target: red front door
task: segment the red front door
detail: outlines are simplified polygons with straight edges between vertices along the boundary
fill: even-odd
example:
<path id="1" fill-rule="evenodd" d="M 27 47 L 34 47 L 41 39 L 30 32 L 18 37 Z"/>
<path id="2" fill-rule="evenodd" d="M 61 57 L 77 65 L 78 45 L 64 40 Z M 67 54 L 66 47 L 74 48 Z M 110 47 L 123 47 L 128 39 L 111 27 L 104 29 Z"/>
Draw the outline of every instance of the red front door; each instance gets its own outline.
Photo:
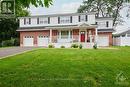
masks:
<path id="1" fill-rule="evenodd" d="M 81 31 L 80 34 L 80 40 L 81 42 L 85 42 L 85 31 Z"/>

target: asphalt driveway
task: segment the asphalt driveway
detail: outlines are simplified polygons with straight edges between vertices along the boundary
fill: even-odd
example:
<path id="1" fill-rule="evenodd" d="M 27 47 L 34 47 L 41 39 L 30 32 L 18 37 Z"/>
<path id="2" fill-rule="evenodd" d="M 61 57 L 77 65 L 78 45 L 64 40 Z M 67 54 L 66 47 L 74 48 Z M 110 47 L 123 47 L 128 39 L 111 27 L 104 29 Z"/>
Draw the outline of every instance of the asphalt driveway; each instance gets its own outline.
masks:
<path id="1" fill-rule="evenodd" d="M 26 51 L 29 51 L 34 49 L 34 47 L 12 47 L 8 48 L 1 48 L 0 51 L 0 59 L 13 55 L 22 53 Z"/>

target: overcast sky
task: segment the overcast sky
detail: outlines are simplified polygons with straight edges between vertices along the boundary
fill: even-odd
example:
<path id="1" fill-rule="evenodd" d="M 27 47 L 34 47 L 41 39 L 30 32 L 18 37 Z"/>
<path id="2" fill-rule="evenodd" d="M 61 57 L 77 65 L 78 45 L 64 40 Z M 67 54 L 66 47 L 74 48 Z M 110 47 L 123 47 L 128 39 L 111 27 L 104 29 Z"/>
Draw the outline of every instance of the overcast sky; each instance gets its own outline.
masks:
<path id="1" fill-rule="evenodd" d="M 65 13 L 72 13 L 77 12 L 78 7 L 82 4 L 82 0 L 53 0 L 53 5 L 48 8 L 42 7 L 35 8 L 34 6 L 31 6 L 29 10 L 32 16 L 33 15 L 43 15 L 50 14 Z M 125 22 L 123 26 L 122 25 L 117 27 L 117 31 L 120 32 L 125 30 L 129 28 L 127 27 L 130 27 L 130 17 L 129 19 L 125 17 L 127 12 L 127 9 L 125 9 L 121 11 L 121 13 L 124 18 L 123 18 Z"/>

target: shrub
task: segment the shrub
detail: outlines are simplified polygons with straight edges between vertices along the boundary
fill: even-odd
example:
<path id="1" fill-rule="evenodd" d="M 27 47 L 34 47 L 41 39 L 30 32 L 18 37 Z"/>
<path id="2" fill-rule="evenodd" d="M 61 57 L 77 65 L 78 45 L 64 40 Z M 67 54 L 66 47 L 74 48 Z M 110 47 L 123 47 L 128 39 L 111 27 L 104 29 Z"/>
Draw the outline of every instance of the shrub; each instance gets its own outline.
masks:
<path id="1" fill-rule="evenodd" d="M 50 44 L 49 46 L 48 44 L 48 48 L 54 48 L 54 45 Z"/>
<path id="2" fill-rule="evenodd" d="M 3 43 L 2 44 L 1 43 L 2 47 L 13 46 L 14 46 L 14 40 L 6 40 L 1 42 Z"/>
<path id="3" fill-rule="evenodd" d="M 83 47 L 81 43 L 79 46 L 79 49 L 83 49 L 81 48 Z"/>
<path id="4" fill-rule="evenodd" d="M 14 46 L 19 46 L 20 44 L 20 39 L 19 38 L 15 38 L 14 42 Z"/>
<path id="5" fill-rule="evenodd" d="M 78 48 L 78 44 L 73 44 L 72 43 L 71 48 Z"/>
<path id="6" fill-rule="evenodd" d="M 60 48 L 65 48 L 65 46 L 61 46 Z"/>
<path id="7" fill-rule="evenodd" d="M 93 46 L 94 49 L 97 49 L 97 45 L 96 42 Z"/>

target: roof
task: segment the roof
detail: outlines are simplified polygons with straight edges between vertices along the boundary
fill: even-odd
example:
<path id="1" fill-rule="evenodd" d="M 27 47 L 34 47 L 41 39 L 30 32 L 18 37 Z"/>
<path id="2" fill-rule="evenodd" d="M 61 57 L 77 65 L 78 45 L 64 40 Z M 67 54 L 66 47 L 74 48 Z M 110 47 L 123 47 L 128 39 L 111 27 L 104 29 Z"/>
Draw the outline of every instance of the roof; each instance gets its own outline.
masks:
<path id="1" fill-rule="evenodd" d="M 49 17 L 62 16 L 73 16 L 78 15 L 91 14 L 96 14 L 96 12 L 91 12 L 87 13 L 69 13 L 59 14 L 55 14 L 43 15 L 37 15 L 24 17 L 17 17 L 20 18 L 29 18 L 32 17 L 30 18 L 35 17 Z"/>
<path id="2" fill-rule="evenodd" d="M 75 29 L 80 28 L 84 29 L 89 28 L 95 28 L 98 26 L 96 25 L 87 24 L 86 22 L 83 23 L 75 24 L 71 25 L 73 24 L 69 25 L 60 25 L 46 26 L 32 27 L 21 27 L 16 31 L 34 31 L 41 30 L 54 29 L 71 29 L 69 28 Z"/>
<path id="3" fill-rule="evenodd" d="M 129 29 L 127 30 L 126 30 L 122 32 L 114 34 L 112 35 L 116 36 L 119 36 L 124 35 L 128 33 L 130 33 L 130 29 Z"/>
<path id="4" fill-rule="evenodd" d="M 98 29 L 98 32 L 114 32 L 114 29 L 112 28 L 108 28 L 110 29 Z"/>

